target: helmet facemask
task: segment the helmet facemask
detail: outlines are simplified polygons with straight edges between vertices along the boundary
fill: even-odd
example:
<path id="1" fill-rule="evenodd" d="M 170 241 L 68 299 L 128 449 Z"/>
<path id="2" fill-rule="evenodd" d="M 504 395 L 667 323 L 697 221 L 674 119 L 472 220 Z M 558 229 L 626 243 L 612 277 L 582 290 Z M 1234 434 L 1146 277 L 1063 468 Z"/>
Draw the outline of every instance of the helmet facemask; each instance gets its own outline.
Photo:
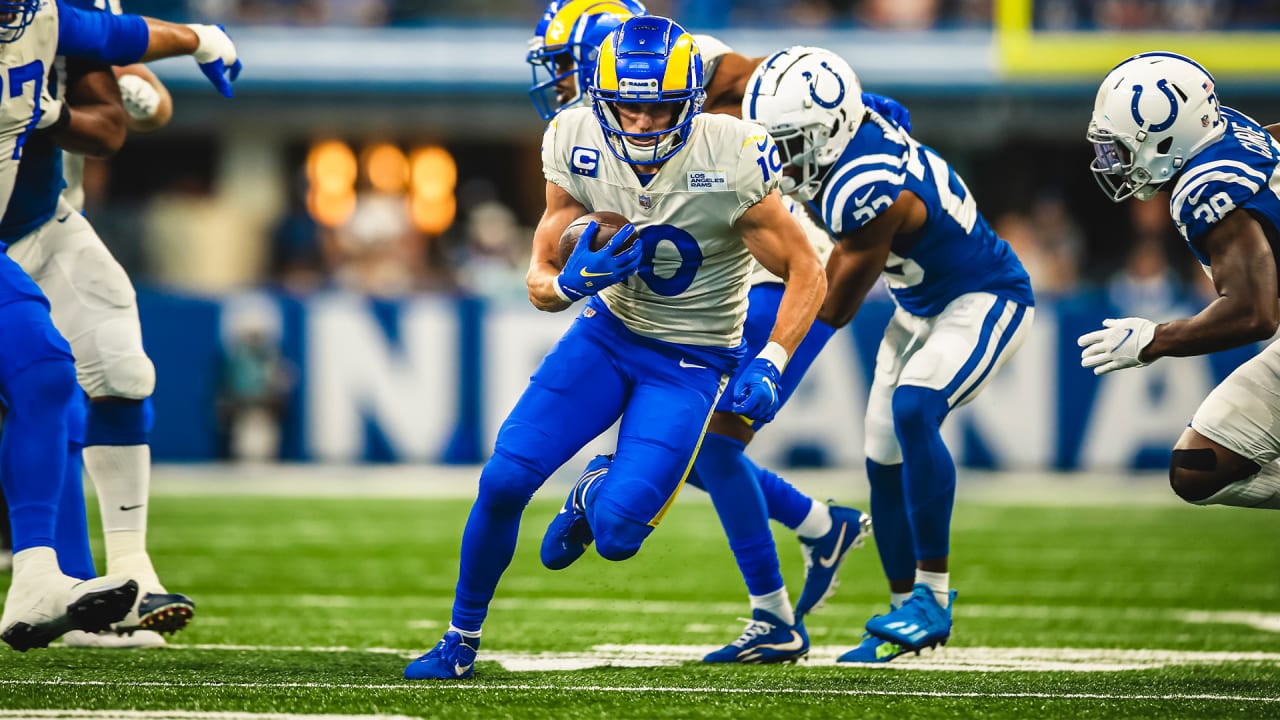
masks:
<path id="1" fill-rule="evenodd" d="M 33 21 L 39 9 L 41 0 L 0 0 L 0 43 L 12 43 L 20 39 Z"/>
<path id="2" fill-rule="evenodd" d="M 1098 127 L 1096 123 L 1091 123 L 1087 136 L 1095 151 L 1095 158 L 1090 167 L 1094 178 L 1105 194 L 1117 203 L 1134 196 L 1144 200 L 1149 199 L 1159 191 L 1159 185 L 1151 185 L 1151 174 L 1144 168 L 1135 166 L 1135 154 L 1122 137 L 1109 130 Z"/>
<path id="3" fill-rule="evenodd" d="M 543 120 L 548 121 L 562 110 L 579 105 L 584 102 L 598 52 L 595 47 L 587 47 L 579 43 L 549 47 L 544 46 L 539 38 L 532 38 L 526 60 L 532 70 L 532 83 L 528 92 L 535 108 Z M 572 83 L 573 96 L 562 103 L 560 99 L 561 85 L 567 81 Z"/>

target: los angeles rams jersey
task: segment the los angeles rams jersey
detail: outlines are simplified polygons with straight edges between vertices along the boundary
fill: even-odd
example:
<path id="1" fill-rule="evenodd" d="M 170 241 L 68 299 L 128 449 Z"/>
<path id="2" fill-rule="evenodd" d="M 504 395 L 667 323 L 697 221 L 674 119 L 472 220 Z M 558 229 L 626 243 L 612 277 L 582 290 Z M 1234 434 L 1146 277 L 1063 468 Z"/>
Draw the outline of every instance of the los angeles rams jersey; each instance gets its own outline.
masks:
<path id="1" fill-rule="evenodd" d="M 927 207 L 927 220 L 918 231 L 895 237 L 882 275 L 895 301 L 905 311 L 924 318 L 939 314 L 948 303 L 967 292 L 989 292 L 1028 306 L 1034 303 L 1029 278 L 1011 247 L 994 233 L 977 208 L 973 196 L 953 169 L 934 150 L 917 142 L 895 123 L 870 110 L 848 146 L 826 175 L 816 202 L 825 223 L 835 236 L 862 228 L 893 204 L 904 190 L 916 195 Z"/>
<path id="2" fill-rule="evenodd" d="M 747 279 L 753 259 L 733 225 L 745 211 L 776 188 L 780 162 L 776 146 L 760 126 L 726 115 L 699 114 L 693 118 L 686 145 L 662 166 L 646 185 L 641 183 L 632 167 L 613 156 L 591 108 L 575 108 L 562 112 L 547 128 L 542 147 L 544 173 L 547 180 L 561 187 L 590 211 L 614 211 L 628 217 L 637 228 L 643 252 L 640 270 L 633 276 L 600 292 L 598 298 L 634 333 L 674 343 L 732 348 L 739 344 L 747 305 Z"/>
<path id="3" fill-rule="evenodd" d="M 1227 129 L 1221 138 L 1195 155 L 1179 173 L 1172 190 L 1169 209 L 1178 229 L 1207 272 L 1211 272 L 1209 255 L 1202 241 L 1215 224 L 1236 208 L 1243 208 L 1262 224 L 1274 250 L 1280 250 L 1280 144 L 1257 122 L 1236 110 L 1224 106 L 1221 113 Z"/>
<path id="4" fill-rule="evenodd" d="M 0 68 L 8 82 L 0 102 L 0 207 L 7 206 L 15 184 L 23 148 L 39 118 L 38 108 L 46 107 L 52 102 L 47 85 L 47 76 L 56 56 L 59 28 L 57 7 L 54 2 L 44 2 L 19 40 L 0 46 Z"/>

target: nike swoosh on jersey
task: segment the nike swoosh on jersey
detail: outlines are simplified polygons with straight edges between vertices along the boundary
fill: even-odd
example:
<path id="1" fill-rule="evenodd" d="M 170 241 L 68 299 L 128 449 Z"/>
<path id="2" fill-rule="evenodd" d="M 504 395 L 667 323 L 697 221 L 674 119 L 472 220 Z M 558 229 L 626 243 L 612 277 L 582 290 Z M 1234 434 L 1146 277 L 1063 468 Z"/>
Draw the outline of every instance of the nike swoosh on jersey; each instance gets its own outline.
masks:
<path id="1" fill-rule="evenodd" d="M 583 277 L 596 277 L 607 276 L 611 274 L 610 272 L 591 272 L 584 268 L 580 270 L 580 275 Z"/>
<path id="2" fill-rule="evenodd" d="M 789 652 L 799 650 L 804 647 L 804 641 L 796 630 L 791 630 L 792 639 L 788 642 L 784 643 L 760 644 L 750 649 L 756 651 L 764 649 L 770 649 L 782 652 Z"/>
<path id="3" fill-rule="evenodd" d="M 1187 196 L 1187 200 L 1188 206 L 1193 207 L 1199 204 L 1201 198 L 1205 190 L 1205 186 L 1202 186 L 1193 193 Z"/>
<path id="4" fill-rule="evenodd" d="M 848 526 L 848 522 L 843 522 L 832 555 L 828 557 L 818 559 L 818 563 L 824 568 L 831 568 L 836 562 L 840 556 L 840 551 Z"/>
<path id="5" fill-rule="evenodd" d="M 698 364 L 690 363 L 686 362 L 683 358 L 678 362 L 679 366 L 683 368 L 706 369 L 707 366 Z"/>
<path id="6" fill-rule="evenodd" d="M 1133 329 L 1131 328 L 1127 330 L 1125 336 L 1109 351 L 1113 353 L 1121 347 L 1129 338 L 1133 334 Z"/>
<path id="7" fill-rule="evenodd" d="M 866 193 L 860 198 L 855 198 L 855 204 L 860 207 L 865 205 L 869 198 L 874 193 L 875 189 L 874 187 L 868 189 Z"/>

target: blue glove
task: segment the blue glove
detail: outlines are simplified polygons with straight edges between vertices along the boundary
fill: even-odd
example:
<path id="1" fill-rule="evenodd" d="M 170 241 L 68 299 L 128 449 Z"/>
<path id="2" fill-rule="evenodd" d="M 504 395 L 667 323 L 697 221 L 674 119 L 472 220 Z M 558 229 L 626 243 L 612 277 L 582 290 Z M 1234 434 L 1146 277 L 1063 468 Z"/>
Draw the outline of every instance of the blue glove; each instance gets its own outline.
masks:
<path id="1" fill-rule="evenodd" d="M 733 412 L 755 421 L 768 422 L 773 420 L 780 407 L 780 399 L 778 388 L 781 373 L 776 365 L 770 360 L 763 357 L 757 357 L 750 362 L 736 385 L 733 406 Z"/>
<path id="2" fill-rule="evenodd" d="M 630 238 L 634 238 L 638 231 L 629 223 L 618 230 L 606 245 L 598 251 L 590 251 L 590 245 L 598 231 L 598 222 L 590 221 L 582 232 L 578 242 L 556 281 L 563 297 L 571 302 L 578 300 L 624 280 L 638 270 L 642 255 L 641 242 L 635 241 L 626 250 L 618 250 Z"/>
<path id="3" fill-rule="evenodd" d="M 223 27 L 219 25 L 210 25 L 193 24 L 188 25 L 197 35 L 198 45 L 192 55 L 205 75 L 222 95 L 229 98 L 233 96 L 231 83 L 237 79 L 243 67 L 237 56 L 236 48 Z"/>
<path id="4" fill-rule="evenodd" d="M 899 102 L 889 97 L 867 92 L 863 92 L 861 96 L 864 105 L 896 123 L 909 133 L 912 129 L 909 110 Z"/>

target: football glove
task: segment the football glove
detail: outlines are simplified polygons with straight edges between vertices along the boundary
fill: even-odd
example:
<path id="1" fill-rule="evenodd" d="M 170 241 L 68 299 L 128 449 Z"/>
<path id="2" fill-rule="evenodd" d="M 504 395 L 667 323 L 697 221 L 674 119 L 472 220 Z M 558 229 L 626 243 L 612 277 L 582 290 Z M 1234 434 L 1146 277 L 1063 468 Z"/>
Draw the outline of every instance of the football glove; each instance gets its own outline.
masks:
<path id="1" fill-rule="evenodd" d="M 128 115 L 135 120 L 146 120 L 154 116 L 159 107 L 161 100 L 160 94 L 151 83 L 136 75 L 122 75 L 118 80 L 124 107 Z"/>
<path id="2" fill-rule="evenodd" d="M 736 385 L 732 410 L 736 413 L 754 421 L 770 423 L 776 415 L 780 406 L 779 386 L 781 371 L 775 363 L 767 357 L 757 356 L 748 365 Z"/>
<path id="3" fill-rule="evenodd" d="M 1120 319 L 1107 319 L 1103 321 L 1104 328 L 1078 337 L 1078 344 L 1082 349 L 1081 364 L 1082 368 L 1092 368 L 1095 375 L 1101 375 L 1120 369 L 1145 366 L 1150 363 L 1139 359 L 1140 353 L 1153 339 L 1157 323 L 1141 318 L 1132 317 Z"/>
<path id="4" fill-rule="evenodd" d="M 198 45 L 192 55 L 205 75 L 222 95 L 229 98 L 233 95 L 231 85 L 239 76 L 243 64 L 238 60 L 235 45 L 221 25 L 188 24 L 198 37 Z"/>
<path id="5" fill-rule="evenodd" d="M 555 283 L 562 298 L 573 302 L 626 279 L 638 269 L 642 255 L 641 242 L 634 242 L 627 249 L 619 251 L 620 246 L 636 235 L 636 229 L 629 223 L 618 230 L 606 245 L 598 251 L 591 251 L 590 246 L 599 228 L 598 223 L 591 220 L 583 230 L 575 247 Z"/>
<path id="6" fill-rule="evenodd" d="M 912 129 L 909 110 L 899 102 L 889 97 L 867 92 L 863 92 L 861 96 L 864 105 L 896 123 L 909 133 Z"/>

